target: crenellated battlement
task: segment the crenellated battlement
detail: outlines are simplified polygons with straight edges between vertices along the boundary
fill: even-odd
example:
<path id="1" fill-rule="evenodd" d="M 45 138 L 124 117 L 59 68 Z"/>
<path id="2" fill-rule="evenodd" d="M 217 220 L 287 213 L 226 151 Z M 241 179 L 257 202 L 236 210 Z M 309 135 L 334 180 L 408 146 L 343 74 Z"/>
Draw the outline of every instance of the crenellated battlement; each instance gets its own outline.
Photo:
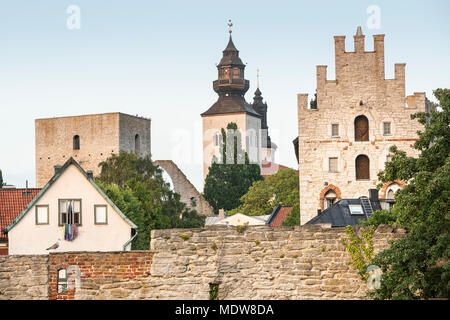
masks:
<path id="1" fill-rule="evenodd" d="M 423 128 L 416 120 L 411 120 L 411 114 L 426 110 L 426 95 L 419 92 L 407 97 L 405 90 L 405 63 L 395 63 L 394 79 L 385 79 L 384 35 L 373 35 L 374 51 L 365 51 L 365 37 L 359 27 L 354 37 L 354 51 L 345 51 L 345 36 L 334 36 L 335 54 L 335 80 L 327 79 L 327 65 L 316 65 L 317 90 L 315 99 L 310 102 L 307 94 L 298 94 L 298 140 L 301 220 L 304 224 L 317 215 L 317 210 L 324 207 L 324 200 L 321 194 L 326 186 L 331 184 L 339 188 L 343 198 L 352 199 L 364 194 L 378 184 L 377 175 L 383 168 L 389 153 L 389 148 L 394 144 L 411 155 L 416 155 L 412 145 L 417 138 L 417 131 Z M 356 158 L 362 155 L 368 158 L 368 165 L 364 168 L 368 179 L 358 179 L 356 172 Z M 361 132 L 365 132 L 365 139 L 355 137 Z M 365 119 L 363 124 L 356 125 L 357 119 Z M 335 163 L 331 171 L 331 162 Z"/>

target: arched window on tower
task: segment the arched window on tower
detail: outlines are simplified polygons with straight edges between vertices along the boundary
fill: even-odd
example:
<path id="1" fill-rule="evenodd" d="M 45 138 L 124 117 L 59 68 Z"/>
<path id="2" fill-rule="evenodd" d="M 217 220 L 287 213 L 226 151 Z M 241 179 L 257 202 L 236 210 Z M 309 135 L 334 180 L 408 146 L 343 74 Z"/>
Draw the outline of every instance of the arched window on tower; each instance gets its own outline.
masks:
<path id="1" fill-rule="evenodd" d="M 356 180 L 370 180 L 370 162 L 369 158 L 365 155 L 360 155 L 356 158 L 355 162 L 356 172 Z"/>
<path id="2" fill-rule="evenodd" d="M 139 134 L 136 134 L 135 137 L 135 153 L 138 154 L 140 153 L 140 139 Z"/>
<path id="3" fill-rule="evenodd" d="M 369 125 L 368 118 L 363 115 L 359 115 L 361 116 L 356 117 L 354 122 L 355 134 L 355 141 L 369 141 Z"/>
<path id="4" fill-rule="evenodd" d="M 77 135 L 76 134 L 73 138 L 73 150 L 80 150 L 80 137 Z"/>

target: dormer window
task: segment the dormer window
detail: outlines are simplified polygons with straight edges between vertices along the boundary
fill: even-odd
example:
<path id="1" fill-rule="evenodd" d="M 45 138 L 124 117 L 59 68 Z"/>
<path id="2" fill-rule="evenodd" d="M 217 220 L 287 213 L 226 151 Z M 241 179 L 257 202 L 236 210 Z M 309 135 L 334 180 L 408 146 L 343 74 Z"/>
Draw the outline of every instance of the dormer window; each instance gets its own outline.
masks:
<path id="1" fill-rule="evenodd" d="M 76 134 L 73 138 L 73 150 L 80 150 L 80 137 L 77 135 Z"/>

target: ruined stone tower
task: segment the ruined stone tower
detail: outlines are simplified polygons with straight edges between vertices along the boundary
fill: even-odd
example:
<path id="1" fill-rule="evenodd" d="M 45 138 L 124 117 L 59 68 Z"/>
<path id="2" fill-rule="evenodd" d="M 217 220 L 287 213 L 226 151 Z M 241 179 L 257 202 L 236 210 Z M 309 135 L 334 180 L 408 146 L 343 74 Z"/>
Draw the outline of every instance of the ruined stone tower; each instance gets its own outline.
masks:
<path id="1" fill-rule="evenodd" d="M 64 164 L 71 156 L 86 170 L 92 170 L 95 176 L 100 173 L 99 163 L 105 160 L 113 153 L 117 154 L 121 151 L 135 152 L 141 156 L 145 156 L 151 152 L 150 134 L 151 124 L 150 119 L 119 113 L 100 114 L 40 119 L 35 119 L 36 153 L 36 187 L 43 187 L 54 174 L 54 166 Z"/>
<path id="2" fill-rule="evenodd" d="M 359 27 L 354 38 L 354 52 L 345 51 L 345 36 L 335 36 L 335 80 L 327 80 L 327 66 L 317 66 L 317 90 L 316 99 L 308 103 L 308 94 L 298 94 L 298 111 L 300 202 L 301 224 L 305 223 L 318 214 L 318 210 L 323 210 L 342 198 L 356 198 L 368 195 L 368 189 L 375 187 L 378 182 L 377 173 L 384 168 L 385 163 L 388 159 L 390 146 L 395 145 L 413 156 L 417 153 L 412 147 L 417 138 L 416 131 L 423 128 L 416 120 L 411 120 L 410 115 L 417 112 L 424 111 L 426 102 L 425 93 L 415 93 L 411 96 L 405 97 L 405 63 L 395 64 L 395 79 L 385 79 L 384 48 L 384 35 L 374 35 L 374 51 L 367 52 L 364 45 L 365 37 Z M 386 196 L 390 188 L 398 188 L 401 181 L 385 186 L 382 197 Z"/>

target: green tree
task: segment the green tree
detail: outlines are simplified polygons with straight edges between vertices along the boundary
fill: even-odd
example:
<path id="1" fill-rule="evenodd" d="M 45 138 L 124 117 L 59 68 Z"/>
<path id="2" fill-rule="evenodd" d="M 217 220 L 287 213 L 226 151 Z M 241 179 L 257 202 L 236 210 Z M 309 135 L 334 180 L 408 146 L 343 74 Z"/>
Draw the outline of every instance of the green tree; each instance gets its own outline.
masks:
<path id="1" fill-rule="evenodd" d="M 418 158 L 408 157 L 405 152 L 392 147 L 393 158 L 386 166 L 385 170 L 379 174 L 380 181 L 384 182 L 398 180 L 408 181 L 407 186 L 396 193 L 396 203 L 392 209 L 397 223 L 409 230 L 406 236 L 391 243 L 389 248 L 381 252 L 373 259 L 372 263 L 381 267 L 383 274 L 380 288 L 371 294 L 377 299 L 427 299 L 435 297 L 449 298 L 450 286 L 450 237 L 448 233 L 450 226 L 449 204 L 450 194 L 450 161 L 449 157 L 450 149 L 450 89 L 438 89 L 433 92 L 439 102 L 440 111 L 433 111 L 429 113 L 419 113 L 412 116 L 425 126 L 425 130 L 419 133 L 419 140 L 414 144 L 414 148 L 421 151 Z"/>
<path id="2" fill-rule="evenodd" d="M 98 185 L 127 217 L 138 226 L 138 235 L 136 240 L 133 244 L 133 249 L 142 250 L 149 250 L 150 236 L 150 230 L 155 229 L 198 227 L 204 226 L 205 217 L 200 215 L 194 210 L 188 209 L 185 204 L 180 201 L 180 195 L 170 190 L 169 184 L 163 180 L 162 170 L 152 164 L 150 156 L 142 158 L 133 153 L 120 152 L 119 156 L 114 154 L 101 164 L 101 174 L 95 179 Z"/>
<path id="3" fill-rule="evenodd" d="M 4 183 L 3 182 L 3 178 L 1 168 L 0 171 L 0 189 L 3 187 Z"/>
<path id="4" fill-rule="evenodd" d="M 396 223 L 397 221 L 396 215 L 392 211 L 384 210 L 378 210 L 374 212 L 373 212 L 367 220 L 362 222 L 361 225 L 366 226 L 373 226 L 377 227 L 380 225 L 392 225 Z"/>
<path id="5" fill-rule="evenodd" d="M 240 132 L 235 123 L 228 123 L 226 131 L 222 128 L 222 141 L 220 148 L 221 159 L 213 158 L 208 174 L 205 180 L 204 193 L 204 197 L 214 209 L 216 213 L 221 209 L 230 210 L 237 207 L 241 204 L 240 198 L 246 193 L 254 181 L 262 180 L 259 164 L 250 164 L 247 153 L 242 150 Z"/>
<path id="6" fill-rule="evenodd" d="M 296 221 L 289 221 L 298 217 L 295 213 L 299 213 L 299 190 L 298 177 L 296 173 L 293 169 L 288 168 L 286 169 L 280 169 L 276 174 L 268 176 L 263 180 L 255 181 L 249 189 L 247 193 L 241 197 L 242 204 L 238 207 L 230 211 L 229 215 L 240 213 L 252 216 L 265 215 L 270 214 L 277 204 L 292 206 L 294 207 L 287 225 L 299 225 L 299 219 Z"/>

